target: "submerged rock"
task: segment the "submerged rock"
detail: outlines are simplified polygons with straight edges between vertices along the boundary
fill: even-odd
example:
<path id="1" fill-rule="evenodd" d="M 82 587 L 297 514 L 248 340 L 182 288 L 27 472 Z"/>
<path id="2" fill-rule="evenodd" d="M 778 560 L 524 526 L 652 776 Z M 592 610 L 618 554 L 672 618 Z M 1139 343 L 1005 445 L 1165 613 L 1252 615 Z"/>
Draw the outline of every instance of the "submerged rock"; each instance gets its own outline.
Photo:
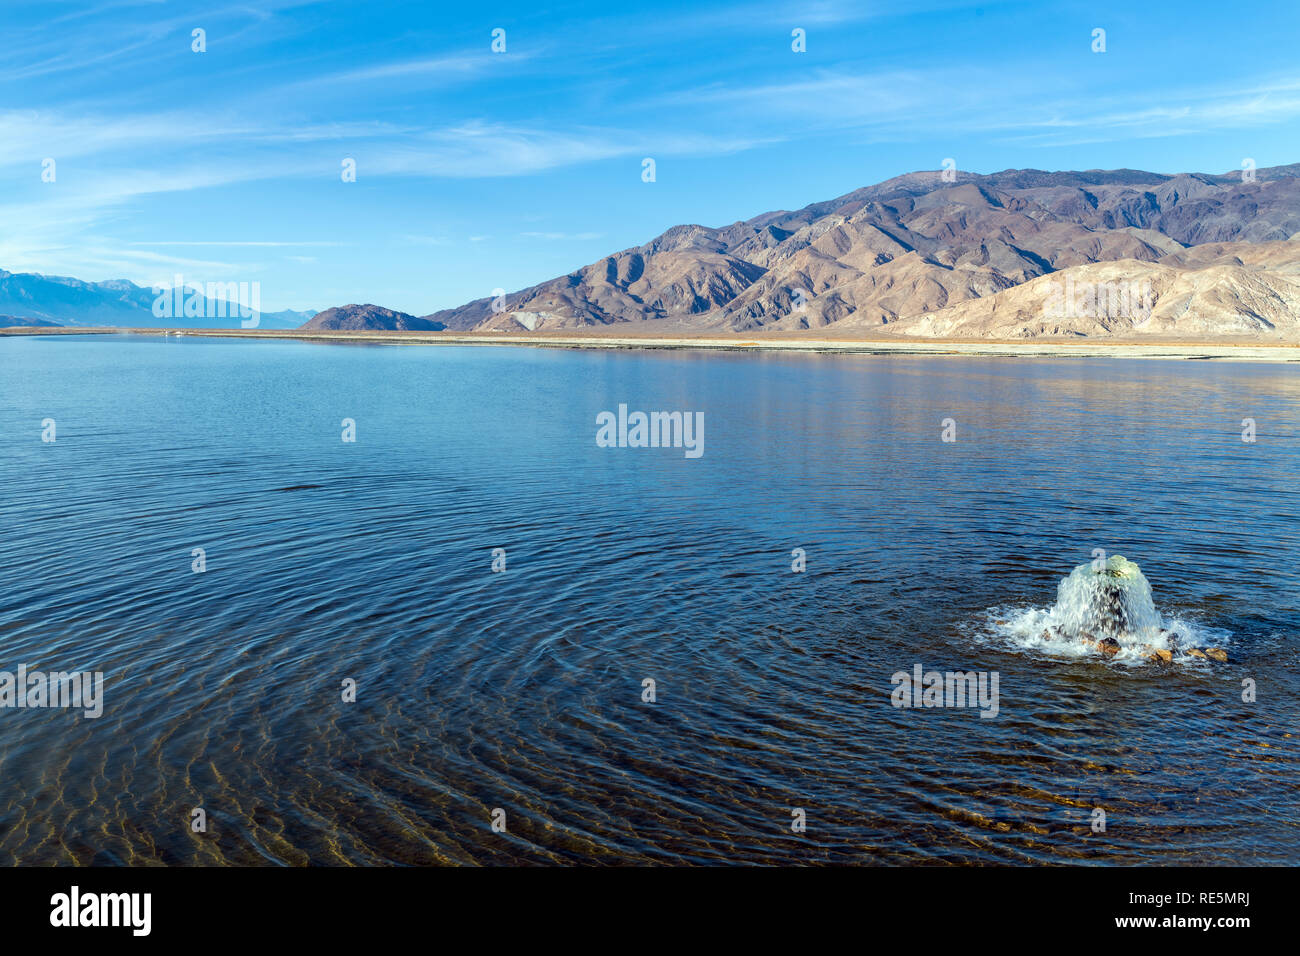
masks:
<path id="1" fill-rule="evenodd" d="M 1226 651 L 1218 648 L 1209 648 L 1205 650 L 1205 656 L 1213 660 L 1220 662 L 1228 662 L 1228 656 Z"/>
<path id="2" fill-rule="evenodd" d="M 1080 639 L 1082 644 L 1090 649 L 1094 650 L 1107 656 L 1112 656 L 1119 652 L 1121 648 L 1119 642 L 1114 639 L 1109 637 L 1098 640 L 1091 635 L 1085 635 Z"/>

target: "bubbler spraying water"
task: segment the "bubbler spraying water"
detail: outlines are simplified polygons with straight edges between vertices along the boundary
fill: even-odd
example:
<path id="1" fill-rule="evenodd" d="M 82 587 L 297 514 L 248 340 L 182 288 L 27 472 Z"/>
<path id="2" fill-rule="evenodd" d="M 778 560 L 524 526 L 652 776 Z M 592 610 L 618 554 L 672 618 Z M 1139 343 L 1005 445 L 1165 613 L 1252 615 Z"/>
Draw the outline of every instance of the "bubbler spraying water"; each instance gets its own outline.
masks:
<path id="1" fill-rule="evenodd" d="M 1124 651 L 1140 652 L 1157 661 L 1169 662 L 1181 650 L 1176 633 L 1164 628 L 1161 616 L 1155 607 L 1149 582 L 1136 563 L 1116 554 L 1103 562 L 1098 561 L 1076 567 L 1058 586 L 1057 602 L 1051 610 L 1052 629 L 1043 636 L 1079 642 L 1108 656 Z M 1187 656 L 1226 661 L 1226 653 L 1220 649 L 1188 647 Z"/>
<path id="2" fill-rule="evenodd" d="M 1160 636 L 1161 618 L 1154 606 L 1150 585 L 1137 564 L 1121 556 L 1113 556 L 1106 561 L 1082 565 L 1074 569 L 1058 586 L 1056 614 L 1065 637 L 1098 641 L 1110 639 L 1122 645 L 1149 644 Z"/>

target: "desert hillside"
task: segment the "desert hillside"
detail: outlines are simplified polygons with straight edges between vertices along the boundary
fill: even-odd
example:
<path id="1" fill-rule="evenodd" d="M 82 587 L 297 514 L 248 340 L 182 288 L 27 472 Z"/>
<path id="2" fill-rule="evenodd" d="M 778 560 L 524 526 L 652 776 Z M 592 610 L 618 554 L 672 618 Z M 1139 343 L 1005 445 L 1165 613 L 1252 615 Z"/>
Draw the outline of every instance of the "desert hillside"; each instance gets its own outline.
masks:
<path id="1" fill-rule="evenodd" d="M 1239 173 L 1166 175 L 1132 170 L 1065 172 L 1011 170 L 989 175 L 912 173 L 795 211 L 770 212 L 722 228 L 677 225 L 643 246 L 617 252 L 564 276 L 506 295 L 503 302 L 484 298 L 424 318 L 456 331 L 570 330 L 671 319 L 688 329 L 747 333 L 823 328 L 930 336 L 1002 337 L 1152 335 L 1300 338 L 1300 164 L 1259 170 L 1249 183 Z"/>
<path id="2" fill-rule="evenodd" d="M 329 309 L 316 315 L 300 328 L 312 330 L 359 331 L 384 330 L 401 331 L 435 331 L 444 328 L 442 324 L 372 304 L 350 304 Z"/>

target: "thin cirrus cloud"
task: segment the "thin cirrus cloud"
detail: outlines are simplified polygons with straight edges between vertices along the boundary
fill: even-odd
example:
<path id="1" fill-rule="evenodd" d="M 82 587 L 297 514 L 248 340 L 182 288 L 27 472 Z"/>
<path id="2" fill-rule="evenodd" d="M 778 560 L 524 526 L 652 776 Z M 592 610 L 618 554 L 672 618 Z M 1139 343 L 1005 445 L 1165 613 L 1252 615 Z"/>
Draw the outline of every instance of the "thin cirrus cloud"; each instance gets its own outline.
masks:
<path id="1" fill-rule="evenodd" d="M 1146 139 L 1190 135 L 1220 130 L 1240 130 L 1300 120 L 1300 78 L 1269 78 L 1224 90 L 1196 89 L 1165 93 L 1158 104 L 1134 108 L 1132 97 L 1093 98 L 1088 112 L 1077 103 L 1054 104 L 1039 114 L 1010 124 L 996 124 L 1002 129 L 1020 132 L 1011 140 L 1035 146 L 1067 146 L 1129 138 Z"/>
<path id="2" fill-rule="evenodd" d="M 563 232 L 549 232 L 527 231 L 519 234 L 522 238 L 539 239 L 550 241 L 590 241 L 604 238 L 604 233 L 595 232 L 569 233 Z"/>
<path id="3" fill-rule="evenodd" d="M 739 152 L 771 140 L 749 137 L 730 137 L 710 135 L 659 134 L 607 128 L 588 128 L 565 133 L 545 129 L 474 122 L 427 132 L 400 142 L 372 144 L 371 155 L 365 159 L 367 172 L 383 175 L 418 175 L 454 178 L 474 178 L 524 175 L 572 165 L 624 157 L 653 155 L 678 156 L 707 156 Z"/>
<path id="4" fill-rule="evenodd" d="M 184 143 L 191 149 L 213 141 L 229 141 L 255 134 L 256 127 L 247 123 L 225 123 L 211 116 L 175 111 L 148 114 L 104 116 L 76 115 L 54 110 L 9 110 L 0 113 L 0 165 L 37 162 L 46 157 L 61 159 L 83 156 L 103 157 Z"/>
<path id="5" fill-rule="evenodd" d="M 335 247 L 347 245 L 347 243 L 328 241 L 230 241 L 223 240 L 205 241 L 183 240 L 159 240 L 157 241 L 134 241 L 129 245 L 138 246 L 186 246 L 273 248 L 295 247 Z"/>
<path id="6" fill-rule="evenodd" d="M 78 114 L 54 110 L 11 110 L 0 112 L 0 166 L 39 162 L 47 156 L 59 160 L 92 156 L 95 166 L 110 169 L 124 157 L 137 164 L 146 157 L 161 167 L 174 165 L 176 156 L 203 157 L 217 152 L 235 154 L 248 149 L 289 152 L 295 145 L 325 142 L 394 140 L 420 132 L 418 127 L 368 120 L 269 125 L 212 112 L 176 111 L 130 114 Z"/>
<path id="7" fill-rule="evenodd" d="M 142 251 L 127 251 L 114 246 L 89 246 L 86 253 L 91 257 L 99 256 L 102 261 L 115 261 L 129 264 L 131 269 L 137 269 L 142 266 L 175 268 L 180 267 L 203 270 L 207 272 L 224 272 L 228 273 L 248 266 L 224 261 L 167 255 L 162 253 Z"/>
<path id="8" fill-rule="evenodd" d="M 653 133 L 596 127 L 561 132 L 539 127 L 472 121 L 434 129 L 371 120 L 270 126 L 190 114 L 164 113 L 108 118 L 13 110 L 0 114 L 0 165 L 37 164 L 47 155 L 60 161 L 93 156 L 97 161 L 86 173 L 93 178 L 105 172 L 124 184 L 118 198 L 185 187 L 186 175 L 194 188 L 221 183 L 302 176 L 304 169 L 327 165 L 332 173 L 339 157 L 322 154 L 317 144 L 333 142 L 353 152 L 367 175 L 421 175 L 459 178 L 519 175 L 651 151 L 664 155 L 714 155 L 744 150 L 767 140 L 753 137 Z M 136 162 L 143 156 L 155 157 L 156 171 L 136 170 L 124 176 L 113 164 L 124 157 Z M 247 155 L 249 150 L 258 151 L 256 160 L 233 161 L 226 156 Z M 172 170 L 179 156 L 189 162 L 189 172 Z M 200 160 L 220 152 L 224 158 L 204 166 Z"/>
<path id="9" fill-rule="evenodd" d="M 0 241 L 0 254 L 8 270 L 16 272 L 31 272 L 49 275 L 66 274 L 81 278 L 89 274 L 131 279 L 138 284 L 146 285 L 175 270 L 213 275 L 227 275 L 259 270 L 259 266 L 211 259 L 168 255 L 123 248 L 107 237 L 83 234 L 74 247 L 51 246 L 34 255 L 28 241 Z"/>
<path id="10" fill-rule="evenodd" d="M 678 37 L 710 31 L 731 33 L 770 34 L 786 41 L 792 28 L 833 28 L 873 21 L 922 15 L 942 14 L 971 9 L 985 9 L 1014 4 L 1015 0 L 910 0 L 906 4 L 879 0 L 813 0 L 806 2 L 773 1 L 709 7 L 700 5 L 670 15 L 648 18 L 636 7 L 627 16 L 616 15 L 609 21 L 621 30 L 634 32 L 635 37 Z"/>
<path id="11" fill-rule="evenodd" d="M 34 185 L 28 196 L 20 200 L 0 203 L 0 220 L 10 224 L 0 248 L 0 262 L 6 268 L 21 268 L 44 272 L 83 273 L 140 278 L 157 263 L 167 261 L 193 268 L 226 267 L 231 264 L 175 257 L 130 248 L 97 234 L 107 220 L 133 201 L 150 195 L 188 192 L 195 189 L 224 185 L 239 180 L 235 170 L 219 166 L 170 170 L 107 170 L 96 168 L 82 177 L 61 178 L 55 183 Z M 28 179 L 37 183 L 37 170 Z"/>
<path id="12" fill-rule="evenodd" d="M 287 84 L 285 90 L 290 90 L 351 84 L 363 84 L 379 81 L 394 83 L 405 81 L 468 81 L 487 76 L 497 76 L 505 69 L 514 69 L 534 58 L 532 53 L 514 54 L 500 62 L 479 52 L 464 52 L 460 54 L 390 61 L 348 70 L 328 73 Z"/>
<path id="13" fill-rule="evenodd" d="M 955 154 L 974 169 L 1131 163 L 1175 171 L 1243 154 L 1282 157 L 1295 145 L 1300 93 L 1287 52 L 1242 18 L 1222 20 L 1216 33 L 1259 51 L 1194 78 L 1184 66 L 1212 52 L 1192 21 L 1217 11 L 1201 0 L 1157 0 L 1106 18 L 1113 52 L 1098 57 L 1088 50 L 1094 11 L 1048 9 L 1025 0 L 919 0 L 905 4 L 852 0 L 731 0 L 707 10 L 686 0 L 666 0 L 654 14 L 580 1 L 555 10 L 506 1 L 486 16 L 476 9 L 372 0 L 361 9 L 345 0 L 90 1 L 6 9 L 6 43 L 0 45 L 0 267 L 135 278 L 164 265 L 153 253 L 194 271 L 246 256 L 248 272 L 297 262 L 298 287 L 279 287 L 288 307 L 338 285 L 342 258 L 308 243 L 348 239 L 349 295 L 383 298 L 367 284 L 417 272 L 430 289 L 428 302 L 393 302 L 421 314 L 471 298 L 483 287 L 524 285 L 580 265 L 588 242 L 626 248 L 680 221 L 727 221 L 844 192 Z M 1298 18 L 1283 0 L 1261 0 L 1252 18 L 1281 34 Z M 508 54 L 491 52 L 491 30 L 508 30 Z M 190 50 L 193 27 L 206 28 L 207 53 Z M 41 182 L 46 157 L 58 161 L 58 183 Z M 357 182 L 341 183 L 340 163 L 355 160 Z M 807 30 L 807 52 L 790 48 L 794 28 Z M 658 181 L 642 179 L 646 156 L 658 162 Z M 515 253 L 504 262 L 487 247 L 508 244 Z"/>
<path id="14" fill-rule="evenodd" d="M 1271 78 L 1246 81 L 1229 88 L 1132 91 L 1112 95 L 1072 91 L 1067 84 L 1038 80 L 1034 102 L 1024 102 L 1020 85 L 1007 81 L 1005 73 L 963 70 L 855 72 L 821 70 L 787 83 L 709 86 L 660 96 L 652 103 L 726 108 L 733 121 L 747 123 L 797 120 L 805 133 L 853 130 L 883 132 L 912 137 L 923 131 L 991 132 L 1000 135 L 1015 134 L 1014 141 L 1040 146 L 1109 141 L 1131 137 L 1170 136 L 1283 122 L 1300 117 L 1300 80 Z"/>
<path id="15" fill-rule="evenodd" d="M 65 11 L 52 19 L 44 3 L 31 22 L 24 23 L 7 11 L 5 51 L 0 52 L 0 83 L 77 73 L 94 75 L 96 71 L 127 69 L 142 57 L 155 56 L 170 38 L 181 38 L 188 52 L 191 29 L 200 23 L 210 26 L 223 41 L 247 49 L 265 47 L 296 32 L 291 23 L 280 14 L 325 3 L 329 0 L 262 0 L 257 5 L 244 3 L 216 7 L 205 4 L 161 4 L 155 0 L 130 0 Z M 156 16 L 163 11 L 176 15 Z"/>
<path id="16" fill-rule="evenodd" d="M 317 144 L 337 138 L 356 159 L 362 177 L 477 178 L 526 175 L 559 167 L 619 157 L 638 157 L 652 148 L 657 156 L 710 155 L 747 149 L 755 141 L 711 136 L 652 135 L 624 130 L 593 128 L 559 133 L 537 128 L 480 123 L 423 131 L 383 123 L 323 124 L 284 128 L 202 122 L 195 140 L 177 134 L 187 126 L 171 115 L 137 116 L 125 121 L 72 120 L 12 111 L 0 117 L 0 128 L 14 134 L 0 157 L 0 165 L 31 164 L 29 200 L 0 204 L 0 216 L 13 225 L 0 253 L 10 267 L 119 274 L 140 282 L 161 261 L 188 268 L 226 268 L 232 264 L 178 256 L 164 260 L 140 250 L 167 247 L 218 247 L 260 249 L 338 243 L 184 238 L 130 241 L 111 255 L 85 247 L 84 238 L 138 199 L 153 195 L 235 186 L 259 180 L 301 179 L 305 169 L 327 182 L 338 177 L 338 154 L 323 155 Z M 39 149 L 34 148 L 51 129 L 66 139 L 58 185 L 39 185 Z M 601 233 L 538 233 L 527 238 L 557 240 L 592 239 Z M 143 156 L 157 157 L 153 168 L 135 168 L 114 163 Z M 220 142 L 224 156 L 214 159 L 211 141 Z M 437 245 L 439 239 L 427 236 L 420 241 Z"/>

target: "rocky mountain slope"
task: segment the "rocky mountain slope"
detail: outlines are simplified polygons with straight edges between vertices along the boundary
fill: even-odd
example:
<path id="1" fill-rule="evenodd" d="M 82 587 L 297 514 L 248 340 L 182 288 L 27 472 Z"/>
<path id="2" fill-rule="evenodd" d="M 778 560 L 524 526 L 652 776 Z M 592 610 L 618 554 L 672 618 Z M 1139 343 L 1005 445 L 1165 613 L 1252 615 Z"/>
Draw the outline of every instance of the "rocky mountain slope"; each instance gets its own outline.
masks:
<path id="1" fill-rule="evenodd" d="M 724 227 L 676 226 L 643 246 L 624 250 L 566 275 L 508 295 L 496 312 L 489 297 L 425 317 L 452 330 L 569 329 L 672 318 L 689 328 L 746 332 L 826 327 L 900 334 L 987 336 L 1162 334 L 1297 335 L 1296 288 L 1300 280 L 1300 164 L 1258 170 L 1253 182 L 1243 182 L 1241 173 L 1168 175 L 1129 170 L 1066 172 L 1011 170 L 989 175 L 959 174 L 949 183 L 937 172 L 912 173 L 799 210 L 772 212 Z M 1131 284 L 1143 309 L 1107 293 L 1103 310 L 1087 306 L 1086 295 L 1057 306 L 1049 276 L 1063 287 L 1070 276 L 1074 285 L 1121 282 Z"/>
<path id="2" fill-rule="evenodd" d="M 300 328 L 304 329 L 333 330 L 354 330 L 437 331 L 445 328 L 444 324 L 371 304 L 360 305 L 351 304 L 332 308 L 316 315 Z"/>
<path id="3" fill-rule="evenodd" d="M 1221 256 L 1177 255 L 1154 262 L 1123 260 L 1082 265 L 1037 278 L 994 295 L 888 324 L 883 331 L 902 335 L 1011 338 L 1047 336 L 1170 335 L 1198 339 L 1217 336 L 1270 336 L 1300 342 L 1300 248 L 1300 243 L 1268 243 L 1270 253 L 1285 256 L 1282 268 L 1268 268 L 1264 263 L 1270 258 L 1248 243 L 1233 243 Z"/>

